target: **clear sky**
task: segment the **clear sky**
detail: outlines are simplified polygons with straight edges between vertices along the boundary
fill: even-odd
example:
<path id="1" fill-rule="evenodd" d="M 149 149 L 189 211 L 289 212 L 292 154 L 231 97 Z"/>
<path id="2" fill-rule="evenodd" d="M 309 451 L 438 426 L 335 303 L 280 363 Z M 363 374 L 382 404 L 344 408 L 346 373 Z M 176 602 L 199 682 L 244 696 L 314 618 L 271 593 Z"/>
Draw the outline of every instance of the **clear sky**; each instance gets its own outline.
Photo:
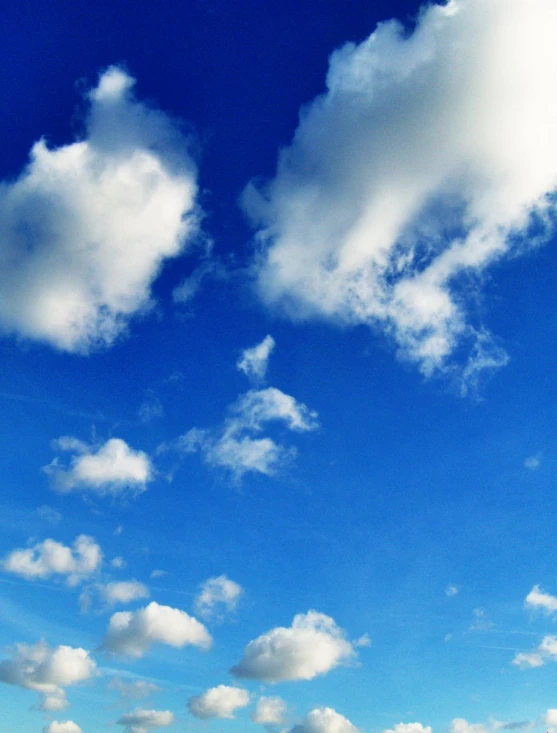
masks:
<path id="1" fill-rule="evenodd" d="M 0 729 L 9 733 L 149 733 L 168 730 L 173 733 L 470 733 L 557 728 L 557 544 L 555 540 L 556 399 L 557 5 L 551 0 L 451 0 L 445 4 L 351 0 L 198 0 L 139 3 L 30 0 L 5 7 L 0 28 L 2 112 L 0 116 L 0 431 Z"/>

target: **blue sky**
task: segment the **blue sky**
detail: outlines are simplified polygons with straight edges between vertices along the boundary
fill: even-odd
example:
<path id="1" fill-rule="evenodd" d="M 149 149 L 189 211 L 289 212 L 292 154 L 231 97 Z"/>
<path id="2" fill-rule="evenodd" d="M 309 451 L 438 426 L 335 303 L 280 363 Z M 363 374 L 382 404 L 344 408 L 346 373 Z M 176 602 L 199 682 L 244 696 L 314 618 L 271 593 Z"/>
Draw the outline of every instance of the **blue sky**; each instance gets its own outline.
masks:
<path id="1" fill-rule="evenodd" d="M 458 0 L 422 7 L 416 2 L 254 2 L 78 3 L 62 1 L 8 8 L 0 28 L 3 150 L 0 191 L 0 401 L 2 407 L 0 469 L 0 690 L 4 729 L 24 733 L 176 732 L 361 733 L 494 733 L 501 730 L 549 730 L 557 727 L 554 668 L 557 657 L 557 548 L 555 544 L 555 272 L 557 9 L 550 0 Z"/>

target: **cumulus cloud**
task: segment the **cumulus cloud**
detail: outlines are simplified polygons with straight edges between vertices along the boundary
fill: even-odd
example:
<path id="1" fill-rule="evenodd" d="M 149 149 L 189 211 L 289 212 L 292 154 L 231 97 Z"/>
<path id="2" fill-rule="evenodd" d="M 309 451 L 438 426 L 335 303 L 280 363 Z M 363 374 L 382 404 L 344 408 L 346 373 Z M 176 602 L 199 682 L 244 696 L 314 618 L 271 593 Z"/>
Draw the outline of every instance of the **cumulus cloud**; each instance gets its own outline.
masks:
<path id="1" fill-rule="evenodd" d="M 525 602 L 526 607 L 540 609 L 544 612 L 549 615 L 557 612 L 557 597 L 551 595 L 540 590 L 540 585 L 535 585 L 526 597 Z"/>
<path id="2" fill-rule="evenodd" d="M 143 492 L 153 476 L 153 468 L 146 452 L 132 449 L 123 439 L 111 438 L 101 445 L 90 445 L 71 437 L 63 437 L 53 442 L 56 450 L 73 453 L 67 466 L 63 466 L 58 457 L 42 469 L 52 478 L 54 488 L 61 493 L 67 493 L 73 490 L 90 491 L 99 495 L 120 495 L 127 491 L 136 494 Z"/>
<path id="3" fill-rule="evenodd" d="M 74 722 L 70 720 L 64 721 L 52 721 L 50 724 L 43 728 L 43 733 L 83 733 L 82 728 Z"/>
<path id="4" fill-rule="evenodd" d="M 99 593 L 104 602 L 110 606 L 121 603 L 129 603 L 135 600 L 148 598 L 150 594 L 148 588 L 142 583 L 135 580 L 127 581 L 110 582 L 103 585 L 99 586 Z"/>
<path id="5" fill-rule="evenodd" d="M 86 535 L 79 535 L 74 542 L 72 548 L 52 539 L 47 539 L 28 548 L 14 550 L 7 555 L 1 565 L 2 570 L 30 580 L 50 578 L 54 576 L 65 576 L 68 585 L 75 585 L 98 570 L 102 562 L 102 553 L 100 547 L 93 538 Z"/>
<path id="6" fill-rule="evenodd" d="M 557 726 L 557 709 L 548 709 L 544 717 L 544 721 L 543 721 L 546 726 Z"/>
<path id="7" fill-rule="evenodd" d="M 530 652 L 522 652 L 517 654 L 513 660 L 513 664 L 523 669 L 538 667 L 545 665 L 549 661 L 557 661 L 557 636 L 546 635 L 537 648 Z"/>
<path id="8" fill-rule="evenodd" d="M 145 607 L 133 612 L 126 611 L 115 613 L 110 619 L 108 628 L 101 647 L 105 651 L 134 658 L 142 657 L 153 643 L 162 643 L 177 648 L 181 648 L 187 645 L 193 645 L 206 650 L 212 645 L 212 639 L 205 626 L 182 610 L 152 602 Z"/>
<path id="9" fill-rule="evenodd" d="M 200 591 L 195 600 L 195 609 L 197 614 L 208 619 L 218 617 L 222 617 L 223 612 L 231 612 L 235 611 L 238 601 L 243 592 L 242 587 L 237 583 L 231 580 L 224 575 L 210 578 L 202 584 Z"/>
<path id="10" fill-rule="evenodd" d="M 347 640 L 344 632 L 331 617 L 313 610 L 295 616 L 291 627 L 276 627 L 250 642 L 245 649 L 243 659 L 230 670 L 237 677 L 255 679 L 272 683 L 290 680 L 309 680 L 319 675 L 324 675 L 339 664 L 352 660 L 356 655 L 354 645 Z"/>
<path id="11" fill-rule="evenodd" d="M 38 692 L 43 696 L 43 701 L 39 708 L 46 711 L 62 710 L 67 704 L 64 688 L 91 678 L 97 667 L 85 649 L 66 646 L 51 648 L 42 640 L 33 645 L 17 644 L 13 650 L 11 658 L 0 661 L 0 681 Z"/>
<path id="12" fill-rule="evenodd" d="M 248 691 L 240 688 L 223 685 L 219 685 L 206 691 L 200 695 L 191 697 L 188 701 L 188 707 L 190 712 L 196 717 L 203 719 L 216 718 L 233 719 L 235 710 L 245 707 L 250 703 L 250 696 Z"/>
<path id="13" fill-rule="evenodd" d="M 88 94 L 89 109 L 85 135 L 80 141 L 53 149 L 42 139 L 32 147 L 29 165 L 14 182 L 0 184 L 0 326 L 3 331 L 47 343 L 61 350 L 82 353 L 111 345 L 126 329 L 130 318 L 152 307 L 150 288 L 166 259 L 179 256 L 198 224 L 195 211 L 196 171 L 178 126 L 170 117 L 137 101 L 133 92 L 135 80 L 120 68 L 110 67 L 100 77 L 97 87 Z"/>
<path id="14" fill-rule="evenodd" d="M 448 367 L 456 348 L 470 346 L 470 360 L 461 375 L 473 381 L 480 371 L 505 364 L 507 358 L 483 326 L 467 314 L 466 297 L 478 289 L 469 285 L 494 261 L 540 241 L 548 233 L 557 178 L 557 94 L 553 80 L 557 57 L 553 30 L 557 23 L 557 5 L 551 0 L 526 3 L 522 0 L 451 0 L 447 3 L 425 5 L 411 34 L 396 21 L 383 22 L 362 44 L 347 43 L 330 56 L 325 92 L 303 108 L 292 143 L 279 154 L 276 177 L 262 188 L 250 183 L 243 195 L 245 208 L 258 227 L 258 291 L 265 302 L 282 308 L 295 319 L 317 317 L 350 324 L 365 324 L 383 329 L 397 343 L 400 355 L 417 363 L 425 375 Z"/>
<path id="15" fill-rule="evenodd" d="M 126 733 L 147 733 L 151 730 L 167 727 L 171 725 L 175 722 L 175 715 L 170 711 L 166 711 L 150 709 L 137 708 L 129 712 L 124 714 L 115 722 L 119 725 L 124 726 Z"/>
<path id="16" fill-rule="evenodd" d="M 295 726 L 291 729 L 291 733 L 357 733 L 358 729 L 346 718 L 331 708 L 325 707 L 321 707 L 310 711 L 303 722 Z"/>
<path id="17" fill-rule="evenodd" d="M 269 357 L 275 346 L 275 341 L 271 335 L 267 335 L 260 343 L 253 347 L 244 350 L 240 358 L 237 363 L 237 368 L 250 378 L 256 380 L 260 380 L 264 379 L 267 369 Z"/>
<path id="18" fill-rule="evenodd" d="M 258 699 L 255 711 L 250 713 L 251 719 L 256 723 L 264 725 L 281 725 L 285 723 L 288 710 L 287 703 L 281 698 L 277 696 L 262 696 Z"/>
<path id="19" fill-rule="evenodd" d="M 421 723 L 415 722 L 413 723 L 401 723 L 397 724 L 391 729 L 386 730 L 382 733 L 432 733 L 432 728 L 429 726 L 423 726 Z"/>
<path id="20" fill-rule="evenodd" d="M 456 718 L 452 720 L 450 727 L 450 733 L 489 733 L 489 729 L 485 725 L 481 724 L 471 724 L 466 720 L 462 718 Z"/>

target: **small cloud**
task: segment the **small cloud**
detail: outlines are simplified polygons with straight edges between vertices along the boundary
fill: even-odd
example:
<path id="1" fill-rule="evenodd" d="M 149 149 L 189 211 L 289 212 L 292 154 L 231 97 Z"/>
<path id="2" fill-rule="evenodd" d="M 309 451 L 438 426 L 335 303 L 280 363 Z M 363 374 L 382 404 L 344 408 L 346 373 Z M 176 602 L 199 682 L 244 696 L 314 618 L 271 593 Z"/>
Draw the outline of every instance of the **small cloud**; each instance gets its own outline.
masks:
<path id="1" fill-rule="evenodd" d="M 224 719 L 233 719 L 235 710 L 245 707 L 250 703 L 250 696 L 248 691 L 241 688 L 223 685 L 209 689 L 200 695 L 191 697 L 188 702 L 188 708 L 191 714 L 198 718 L 203 719 L 219 718 Z"/>
<path id="2" fill-rule="evenodd" d="M 123 529 L 122 525 L 118 525 L 114 531 L 114 533 L 113 531 L 114 536 L 118 536 L 122 534 L 123 530 Z"/>
<path id="3" fill-rule="evenodd" d="M 449 642 L 453 639 L 453 634 L 450 633 L 446 633 L 444 637 L 444 642 L 448 643 Z"/>
<path id="4" fill-rule="evenodd" d="M 322 707 L 314 709 L 310 711 L 303 722 L 295 726 L 291 729 L 290 733 L 359 733 L 357 728 L 346 718 L 331 708 Z"/>
<path id="5" fill-rule="evenodd" d="M 288 709 L 287 703 L 281 698 L 277 696 L 262 696 L 258 699 L 255 711 L 251 712 L 250 716 L 253 722 L 263 725 L 285 725 Z"/>
<path id="6" fill-rule="evenodd" d="M 524 463 L 524 467 L 532 471 L 537 470 L 541 464 L 542 455 L 539 453 L 529 457 L 525 459 Z"/>
<path id="7" fill-rule="evenodd" d="M 150 574 L 150 578 L 153 579 L 163 577 L 168 574 L 168 571 L 160 569 L 154 569 Z"/>
<path id="8" fill-rule="evenodd" d="M 557 597 L 541 591 L 539 585 L 535 585 L 525 599 L 525 606 L 531 608 L 540 609 L 548 615 L 557 612 Z"/>
<path id="9" fill-rule="evenodd" d="M 494 624 L 489 618 L 487 614 L 483 608 L 475 608 L 473 611 L 473 621 L 468 630 L 475 631 L 486 631 L 493 628 Z"/>
<path id="10" fill-rule="evenodd" d="M 446 587 L 445 592 L 446 596 L 450 597 L 454 597 L 458 594 L 460 589 L 459 586 L 450 584 Z"/>
<path id="11" fill-rule="evenodd" d="M 152 709 L 136 708 L 136 709 L 122 715 L 115 723 L 125 727 L 125 733 L 148 733 L 152 730 L 167 727 L 171 725 L 175 722 L 175 716 L 171 711 L 165 710 L 156 710 Z"/>
<path id="12" fill-rule="evenodd" d="M 127 564 L 124 559 L 120 556 L 115 556 L 111 561 L 111 566 L 115 568 L 116 569 L 123 569 L 125 568 Z"/>
<path id="13" fill-rule="evenodd" d="M 59 511 L 48 505 L 42 505 L 36 509 L 38 515 L 44 520 L 51 524 L 58 524 L 62 520 L 63 516 Z"/>
<path id="14" fill-rule="evenodd" d="M 523 653 L 518 653 L 513 660 L 513 664 L 522 669 L 533 668 L 544 666 L 548 661 L 557 661 L 557 637 L 548 635 L 542 638 L 542 641 L 539 646 L 531 652 Z"/>
<path id="15" fill-rule="evenodd" d="M 43 729 L 43 733 L 83 733 L 82 728 L 74 722 L 70 720 L 66 720 L 64 721 L 53 721 L 45 727 Z"/>
<path id="16" fill-rule="evenodd" d="M 147 680 L 135 680 L 128 682 L 118 677 L 113 677 L 107 685 L 107 689 L 117 691 L 124 700 L 133 699 L 143 699 L 148 697 L 155 693 L 160 691 L 161 688 L 155 684 Z"/>
<path id="17" fill-rule="evenodd" d="M 164 408 L 159 398 L 154 392 L 150 390 L 147 395 L 146 399 L 142 403 L 138 409 L 137 414 L 139 421 L 143 424 L 147 424 L 154 419 L 164 416 Z"/>
<path id="18" fill-rule="evenodd" d="M 243 593 L 242 587 L 237 583 L 231 580 L 224 575 L 210 578 L 202 584 L 200 591 L 195 600 L 195 610 L 197 614 L 206 619 L 222 619 L 225 613 L 231 613 L 235 611 L 240 597 Z"/>
<path id="19" fill-rule="evenodd" d="M 267 335 L 260 343 L 253 347 L 244 350 L 236 365 L 238 369 L 251 379 L 258 381 L 263 380 L 266 374 L 269 358 L 275 346 L 275 341 L 271 335 Z"/>
<path id="20" fill-rule="evenodd" d="M 113 606 L 117 604 L 126 604 L 136 600 L 149 598 L 150 594 L 149 589 L 142 583 L 135 580 L 125 581 L 111 582 L 97 586 L 97 590 L 101 598 L 107 606 Z"/>

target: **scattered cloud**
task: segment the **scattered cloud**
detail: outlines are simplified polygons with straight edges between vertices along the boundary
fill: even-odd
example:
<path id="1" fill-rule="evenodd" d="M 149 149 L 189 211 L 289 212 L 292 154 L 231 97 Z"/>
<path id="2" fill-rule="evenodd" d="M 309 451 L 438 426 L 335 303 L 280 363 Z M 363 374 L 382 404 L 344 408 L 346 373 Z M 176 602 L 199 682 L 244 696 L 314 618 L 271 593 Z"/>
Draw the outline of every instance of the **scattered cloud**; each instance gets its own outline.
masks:
<path id="1" fill-rule="evenodd" d="M 269 357 L 275 346 L 275 341 L 271 335 L 267 335 L 260 343 L 253 347 L 244 350 L 240 358 L 237 363 L 237 368 L 250 378 L 256 381 L 260 381 L 264 379 L 267 371 Z"/>
<path id="2" fill-rule="evenodd" d="M 471 724 L 466 720 L 462 718 L 456 718 L 452 720 L 450 727 L 450 733 L 489 733 L 489 728 L 482 724 Z"/>
<path id="3" fill-rule="evenodd" d="M 250 716 L 253 722 L 264 725 L 281 725 L 285 724 L 288 711 L 287 703 L 281 698 L 277 696 L 262 696 L 258 699 L 255 711 L 251 712 Z"/>
<path id="4" fill-rule="evenodd" d="M 177 125 L 164 113 L 136 101 L 133 91 L 135 80 L 122 69 L 112 66 L 100 75 L 98 85 L 88 93 L 89 110 L 85 136 L 75 143 L 50 149 L 43 139 L 33 145 L 27 169 L 13 182 L 1 184 L 0 195 L 0 329 L 22 337 L 46 342 L 61 350 L 82 353 L 110 345 L 125 332 L 132 316 L 145 313 L 152 305 L 150 288 L 166 259 L 178 256 L 197 227 L 195 167 Z"/>
<path id="5" fill-rule="evenodd" d="M 74 542 L 72 548 L 52 539 L 47 539 L 28 548 L 14 550 L 8 554 L 1 564 L 2 570 L 30 580 L 50 578 L 54 576 L 65 576 L 67 584 L 73 586 L 94 573 L 99 569 L 102 562 L 102 553 L 100 547 L 93 538 L 86 535 L 79 535 Z"/>
<path id="6" fill-rule="evenodd" d="M 193 716 L 203 719 L 218 718 L 233 719 L 235 710 L 245 707 L 250 703 L 250 696 L 247 690 L 240 688 L 223 685 L 219 685 L 206 691 L 200 695 L 191 697 L 188 701 L 188 708 Z"/>
<path id="7" fill-rule="evenodd" d="M 152 730 L 167 727 L 171 725 L 175 722 L 175 715 L 170 711 L 136 708 L 130 712 L 123 714 L 116 722 L 117 724 L 125 727 L 125 733 L 147 733 Z"/>
<path id="8" fill-rule="evenodd" d="M 445 594 L 449 597 L 453 597 L 457 595 L 458 594 L 460 589 L 459 586 L 451 584 L 447 586 L 445 590 Z"/>
<path id="9" fill-rule="evenodd" d="M 514 664 L 522 669 L 538 667 L 544 666 L 549 661 L 557 661 L 557 636 L 546 635 L 542 640 L 539 646 L 531 652 L 523 653 L 518 653 L 513 660 Z"/>
<path id="10" fill-rule="evenodd" d="M 123 569 L 125 568 L 127 564 L 124 559 L 120 556 L 115 556 L 111 561 L 111 566 L 115 568 L 116 569 Z"/>
<path id="11" fill-rule="evenodd" d="M 541 464 L 542 457 L 540 453 L 529 457 L 525 459 L 524 463 L 524 467 L 532 471 L 537 470 Z"/>
<path id="12" fill-rule="evenodd" d="M 432 728 L 429 726 L 423 726 L 421 723 L 415 722 L 413 723 L 401 723 L 394 725 L 392 729 L 385 730 L 383 733 L 432 733 Z"/>
<path id="13" fill-rule="evenodd" d="M 237 583 L 231 580 L 224 575 L 210 578 L 202 584 L 200 591 L 195 600 L 195 610 L 197 614 L 206 619 L 222 618 L 224 614 L 234 612 L 236 608 L 243 591 L 242 587 Z"/>
<path id="14" fill-rule="evenodd" d="M 83 733 L 82 728 L 74 722 L 70 720 L 64 721 L 53 721 L 48 725 L 43 728 L 43 733 Z"/>
<path id="15" fill-rule="evenodd" d="M 127 611 L 115 613 L 111 618 L 101 647 L 104 651 L 133 658 L 143 657 L 153 643 L 162 643 L 177 648 L 181 648 L 187 645 L 193 645 L 206 650 L 212 645 L 212 639 L 205 626 L 182 610 L 152 602 L 145 607 L 133 612 Z"/>
<path id="16" fill-rule="evenodd" d="M 353 644 L 348 641 L 343 630 L 337 626 L 332 618 L 316 611 L 309 611 L 308 613 L 296 615 L 290 628 L 280 627 L 272 629 L 249 643 L 245 649 L 243 658 L 231 671 L 236 677 L 254 679 L 274 683 L 289 680 L 309 680 L 319 675 L 324 675 L 335 667 L 354 658 L 356 654 Z"/>
<path id="17" fill-rule="evenodd" d="M 346 718 L 331 708 L 325 707 L 321 707 L 310 711 L 303 722 L 293 727 L 290 733 L 357 733 L 358 729 Z"/>
<path id="18" fill-rule="evenodd" d="M 474 323 L 466 309 L 467 296 L 477 297 L 477 281 L 492 262 L 539 242 L 547 232 L 553 210 L 550 194 L 557 186 L 556 95 L 552 82 L 557 53 L 552 30 L 557 23 L 557 8 L 552 0 L 541 0 L 533 6 L 520 0 L 452 0 L 424 6 L 410 35 L 397 21 L 382 22 L 362 44 L 348 43 L 331 54 L 326 81 L 327 91 L 304 106 L 292 143 L 279 153 L 276 177 L 266 185 L 250 184 L 243 194 L 244 207 L 258 229 L 258 290 L 265 303 L 280 307 L 295 320 L 318 317 L 337 322 L 381 327 L 395 342 L 401 356 L 418 364 L 425 375 L 451 367 L 450 356 L 468 345 L 471 359 L 461 370 L 461 377 L 476 380 L 480 371 L 504 365 L 508 359 L 481 323 Z"/>
<path id="19" fill-rule="evenodd" d="M 544 724 L 547 726 L 557 726 L 557 709 L 548 709 L 544 717 Z"/>
<path id="20" fill-rule="evenodd" d="M 90 491 L 99 495 L 108 495 L 117 496 L 127 492 L 137 494 L 146 490 L 146 484 L 152 479 L 154 470 L 147 454 L 140 450 L 133 450 L 123 439 L 111 438 L 101 445 L 92 446 L 71 437 L 64 437 L 54 441 L 54 449 L 73 453 L 68 466 L 62 466 L 58 457 L 49 464 L 42 469 L 52 478 L 54 488 L 61 493 L 67 493 L 73 490 Z"/>
<path id="21" fill-rule="evenodd" d="M 109 682 L 107 686 L 108 689 L 117 691 L 123 699 L 144 699 L 161 690 L 159 686 L 147 680 L 141 680 L 125 681 L 118 677 L 114 677 Z"/>
<path id="22" fill-rule="evenodd" d="M 534 723 L 530 720 L 508 721 L 509 722 L 494 720 L 496 719 L 490 719 L 490 726 L 492 730 L 508 730 L 512 731 L 521 730 L 530 730 L 534 727 Z"/>
<path id="23" fill-rule="evenodd" d="M 107 606 L 112 606 L 118 604 L 125 604 L 137 600 L 149 598 L 150 594 L 149 589 L 141 582 L 135 580 L 121 581 L 110 582 L 97 586 L 98 594 Z"/>
<path id="24" fill-rule="evenodd" d="M 137 413 L 139 420 L 142 424 L 147 424 L 154 419 L 164 416 L 164 408 L 159 398 L 153 391 L 149 391 L 145 399 L 138 408 Z"/>
<path id="25" fill-rule="evenodd" d="M 525 606 L 531 608 L 540 609 L 548 615 L 557 612 L 557 597 L 551 595 L 540 590 L 540 585 L 535 585 L 525 598 Z"/>
<path id="26" fill-rule="evenodd" d="M 154 569 L 150 574 L 150 578 L 153 579 L 163 577 L 168 574 L 168 572 L 164 570 L 160 569 Z"/>
<path id="27" fill-rule="evenodd" d="M 63 519 L 63 515 L 57 510 L 50 506 L 46 505 L 43 505 L 37 508 L 37 514 L 44 520 L 51 524 L 57 524 Z"/>
<path id="28" fill-rule="evenodd" d="M 480 607 L 473 609 L 473 619 L 472 623 L 469 628 L 469 630 L 474 631 L 486 631 L 493 628 L 494 624 L 488 616 L 484 608 Z"/>

